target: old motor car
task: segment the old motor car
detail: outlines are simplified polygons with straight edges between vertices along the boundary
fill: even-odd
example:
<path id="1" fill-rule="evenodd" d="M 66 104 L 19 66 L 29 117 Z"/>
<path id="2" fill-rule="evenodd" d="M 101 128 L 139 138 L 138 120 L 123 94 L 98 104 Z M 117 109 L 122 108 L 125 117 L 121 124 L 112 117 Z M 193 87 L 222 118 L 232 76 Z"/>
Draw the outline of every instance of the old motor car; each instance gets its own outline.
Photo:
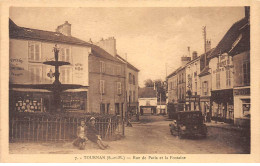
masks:
<path id="1" fill-rule="evenodd" d="M 185 136 L 199 136 L 206 137 L 207 135 L 207 128 L 205 124 L 203 122 L 203 117 L 201 112 L 199 111 L 182 111 L 180 112 L 176 112 L 173 117 L 173 122 L 169 124 L 170 128 L 170 131 L 172 135 L 179 136 L 179 138 L 183 138 Z"/>

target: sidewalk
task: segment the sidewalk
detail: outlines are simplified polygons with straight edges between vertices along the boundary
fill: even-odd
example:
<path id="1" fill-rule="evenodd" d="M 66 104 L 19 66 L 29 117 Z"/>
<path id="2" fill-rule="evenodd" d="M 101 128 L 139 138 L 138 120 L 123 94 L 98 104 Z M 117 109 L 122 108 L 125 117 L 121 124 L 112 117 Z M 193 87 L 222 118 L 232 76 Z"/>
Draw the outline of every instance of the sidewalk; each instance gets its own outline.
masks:
<path id="1" fill-rule="evenodd" d="M 230 130 L 236 131 L 240 131 L 240 132 L 248 129 L 246 128 L 242 128 L 238 126 L 235 126 L 235 125 L 222 122 L 217 122 L 217 123 L 214 121 L 210 121 L 212 122 L 207 122 L 205 123 L 207 127 L 213 127 L 225 129 Z"/>

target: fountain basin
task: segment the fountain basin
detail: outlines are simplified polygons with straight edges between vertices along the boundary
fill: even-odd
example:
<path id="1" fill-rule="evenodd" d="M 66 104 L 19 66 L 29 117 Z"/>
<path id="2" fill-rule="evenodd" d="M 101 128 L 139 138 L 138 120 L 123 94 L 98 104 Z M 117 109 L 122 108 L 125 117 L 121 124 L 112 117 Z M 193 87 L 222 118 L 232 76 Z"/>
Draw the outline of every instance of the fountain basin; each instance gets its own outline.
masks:
<path id="1" fill-rule="evenodd" d="M 59 61 L 45 61 L 47 62 L 43 62 L 43 64 L 54 66 L 61 66 L 66 65 L 70 65 L 70 63 L 69 62 Z"/>

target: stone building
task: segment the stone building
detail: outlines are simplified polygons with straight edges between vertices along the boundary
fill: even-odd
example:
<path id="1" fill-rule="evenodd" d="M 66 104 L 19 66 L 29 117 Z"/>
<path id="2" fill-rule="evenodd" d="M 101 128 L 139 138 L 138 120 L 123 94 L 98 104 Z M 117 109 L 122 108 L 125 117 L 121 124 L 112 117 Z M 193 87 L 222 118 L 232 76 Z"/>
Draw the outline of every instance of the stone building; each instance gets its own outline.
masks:
<path id="1" fill-rule="evenodd" d="M 186 89 L 185 93 L 186 97 L 186 105 L 188 105 L 187 110 L 200 110 L 200 97 L 199 99 L 200 93 L 200 80 L 198 74 L 199 76 L 200 68 L 200 58 L 201 57 L 197 56 L 197 52 L 194 51 L 192 54 L 192 60 L 185 65 L 186 73 Z"/>
<path id="2" fill-rule="evenodd" d="M 157 93 L 155 89 L 156 88 L 150 87 L 143 87 L 145 88 L 141 88 L 140 87 L 138 96 L 140 114 L 142 115 L 145 114 L 156 114 L 157 102 Z"/>
<path id="3" fill-rule="evenodd" d="M 116 55 L 117 58 L 123 62 L 126 63 L 126 86 L 127 104 L 127 111 L 129 111 L 133 114 L 138 114 L 138 94 L 138 77 L 139 69 L 138 69 L 134 66 L 125 60 L 125 59 L 118 55 Z"/>
<path id="4" fill-rule="evenodd" d="M 125 102 L 125 93 L 124 95 L 125 89 L 125 72 L 126 68 L 124 63 L 98 46 L 92 45 L 92 54 L 90 54 L 89 59 L 89 95 L 91 96 L 89 100 L 89 107 L 90 112 L 98 113 L 103 114 L 116 114 L 120 115 L 124 114 Z"/>
<path id="5" fill-rule="evenodd" d="M 62 101 L 62 108 L 67 111 L 77 111 L 86 112 L 88 108 L 88 88 L 89 84 L 88 65 L 88 57 L 91 51 L 91 45 L 88 43 L 71 36 L 71 24 L 66 22 L 58 27 L 56 32 L 46 31 L 17 26 L 10 18 L 9 23 L 9 38 L 10 36 L 9 45 L 10 46 L 9 53 L 10 72 L 9 79 L 10 87 L 9 91 L 10 101 L 10 111 L 25 112 L 44 112 L 53 109 L 52 106 L 53 97 L 52 92 L 45 87 L 53 83 L 54 79 L 53 75 L 55 68 L 42 63 L 54 59 L 53 48 L 56 44 L 59 49 L 59 60 L 69 62 L 70 65 L 60 67 L 60 81 L 64 86 L 68 86 L 72 84 L 81 85 L 82 88 L 76 89 L 69 89 L 63 92 L 61 97 Z"/>
<path id="6" fill-rule="evenodd" d="M 117 54 L 116 45 L 116 40 L 114 37 L 110 37 L 107 39 L 102 39 L 94 45 L 92 45 L 92 53 L 89 57 L 89 73 L 90 83 L 89 92 L 91 96 L 90 101 L 90 108 L 91 112 L 95 112 L 103 114 L 116 114 L 125 115 L 126 110 L 130 110 L 133 114 L 138 112 L 138 74 L 139 70 L 123 58 Z"/>
<path id="7" fill-rule="evenodd" d="M 208 119 L 206 120 L 210 121 L 211 114 L 211 100 L 210 102 L 211 94 L 211 89 L 212 91 L 211 84 L 212 84 L 211 79 L 211 71 L 209 68 L 209 58 L 208 58 L 210 54 L 214 49 L 210 49 L 205 53 L 200 56 L 200 72 L 199 76 L 200 82 L 200 108 L 203 114 L 207 116 Z"/>
<path id="8" fill-rule="evenodd" d="M 235 106 L 237 111 L 241 112 L 237 105 L 243 106 L 243 101 L 245 102 L 245 106 L 250 108 L 249 91 L 241 94 L 235 90 L 241 88 L 238 86 L 248 86 L 249 82 L 245 83 L 238 83 L 244 78 L 240 75 L 241 71 L 239 70 L 243 69 L 246 76 L 244 77 L 249 77 L 249 46 L 245 46 L 241 45 L 241 40 L 249 42 L 249 35 L 245 35 L 249 29 L 248 22 L 248 18 L 245 17 L 232 25 L 225 35 L 213 51 L 210 56 L 209 68 L 211 68 L 212 82 L 212 90 L 211 94 L 212 108 L 212 118 L 221 121 L 232 123 L 234 122 L 234 115 L 236 114 L 237 119 L 241 118 L 241 114 L 234 112 L 234 98 L 245 97 L 247 100 L 241 100 L 241 103 L 237 102 Z M 247 42 L 243 42 L 244 45 Z M 236 100 L 240 102 L 240 99 Z M 235 60 L 236 66 L 234 63 Z M 247 80 L 250 78 L 246 78 Z"/>
<path id="9" fill-rule="evenodd" d="M 236 34 L 237 39 L 233 42 L 232 47 L 229 53 L 233 58 L 234 72 L 234 86 L 233 90 L 234 102 L 234 122 L 236 125 L 243 126 L 249 126 L 250 124 L 251 107 L 250 90 L 250 27 L 249 14 L 249 10 L 250 9 L 246 8 L 246 14 L 245 18 L 241 21 L 242 23 L 239 29 Z"/>

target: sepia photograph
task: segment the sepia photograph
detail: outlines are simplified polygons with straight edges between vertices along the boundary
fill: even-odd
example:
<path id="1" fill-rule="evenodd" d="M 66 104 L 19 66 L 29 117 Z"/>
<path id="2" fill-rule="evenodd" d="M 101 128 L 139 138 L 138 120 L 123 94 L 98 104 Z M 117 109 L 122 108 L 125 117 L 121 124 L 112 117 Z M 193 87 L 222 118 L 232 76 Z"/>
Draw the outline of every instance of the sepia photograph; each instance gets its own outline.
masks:
<path id="1" fill-rule="evenodd" d="M 73 161 L 89 162 L 96 160 L 146 160 L 172 159 L 172 163 L 187 159 L 184 155 L 193 154 L 201 155 L 218 154 L 252 154 L 251 96 L 252 68 L 250 58 L 251 51 L 250 36 L 252 7 L 246 6 L 142 7 L 49 7 L 40 6 L 34 7 L 10 6 L 8 10 L 8 54 L 9 67 L 6 71 L 8 85 L 6 103 L 8 107 L 7 134 L 9 155 L 28 155 L 67 154 L 74 155 Z M 144 158 L 138 154 L 149 155 Z M 160 154 L 169 155 L 161 158 Z"/>

